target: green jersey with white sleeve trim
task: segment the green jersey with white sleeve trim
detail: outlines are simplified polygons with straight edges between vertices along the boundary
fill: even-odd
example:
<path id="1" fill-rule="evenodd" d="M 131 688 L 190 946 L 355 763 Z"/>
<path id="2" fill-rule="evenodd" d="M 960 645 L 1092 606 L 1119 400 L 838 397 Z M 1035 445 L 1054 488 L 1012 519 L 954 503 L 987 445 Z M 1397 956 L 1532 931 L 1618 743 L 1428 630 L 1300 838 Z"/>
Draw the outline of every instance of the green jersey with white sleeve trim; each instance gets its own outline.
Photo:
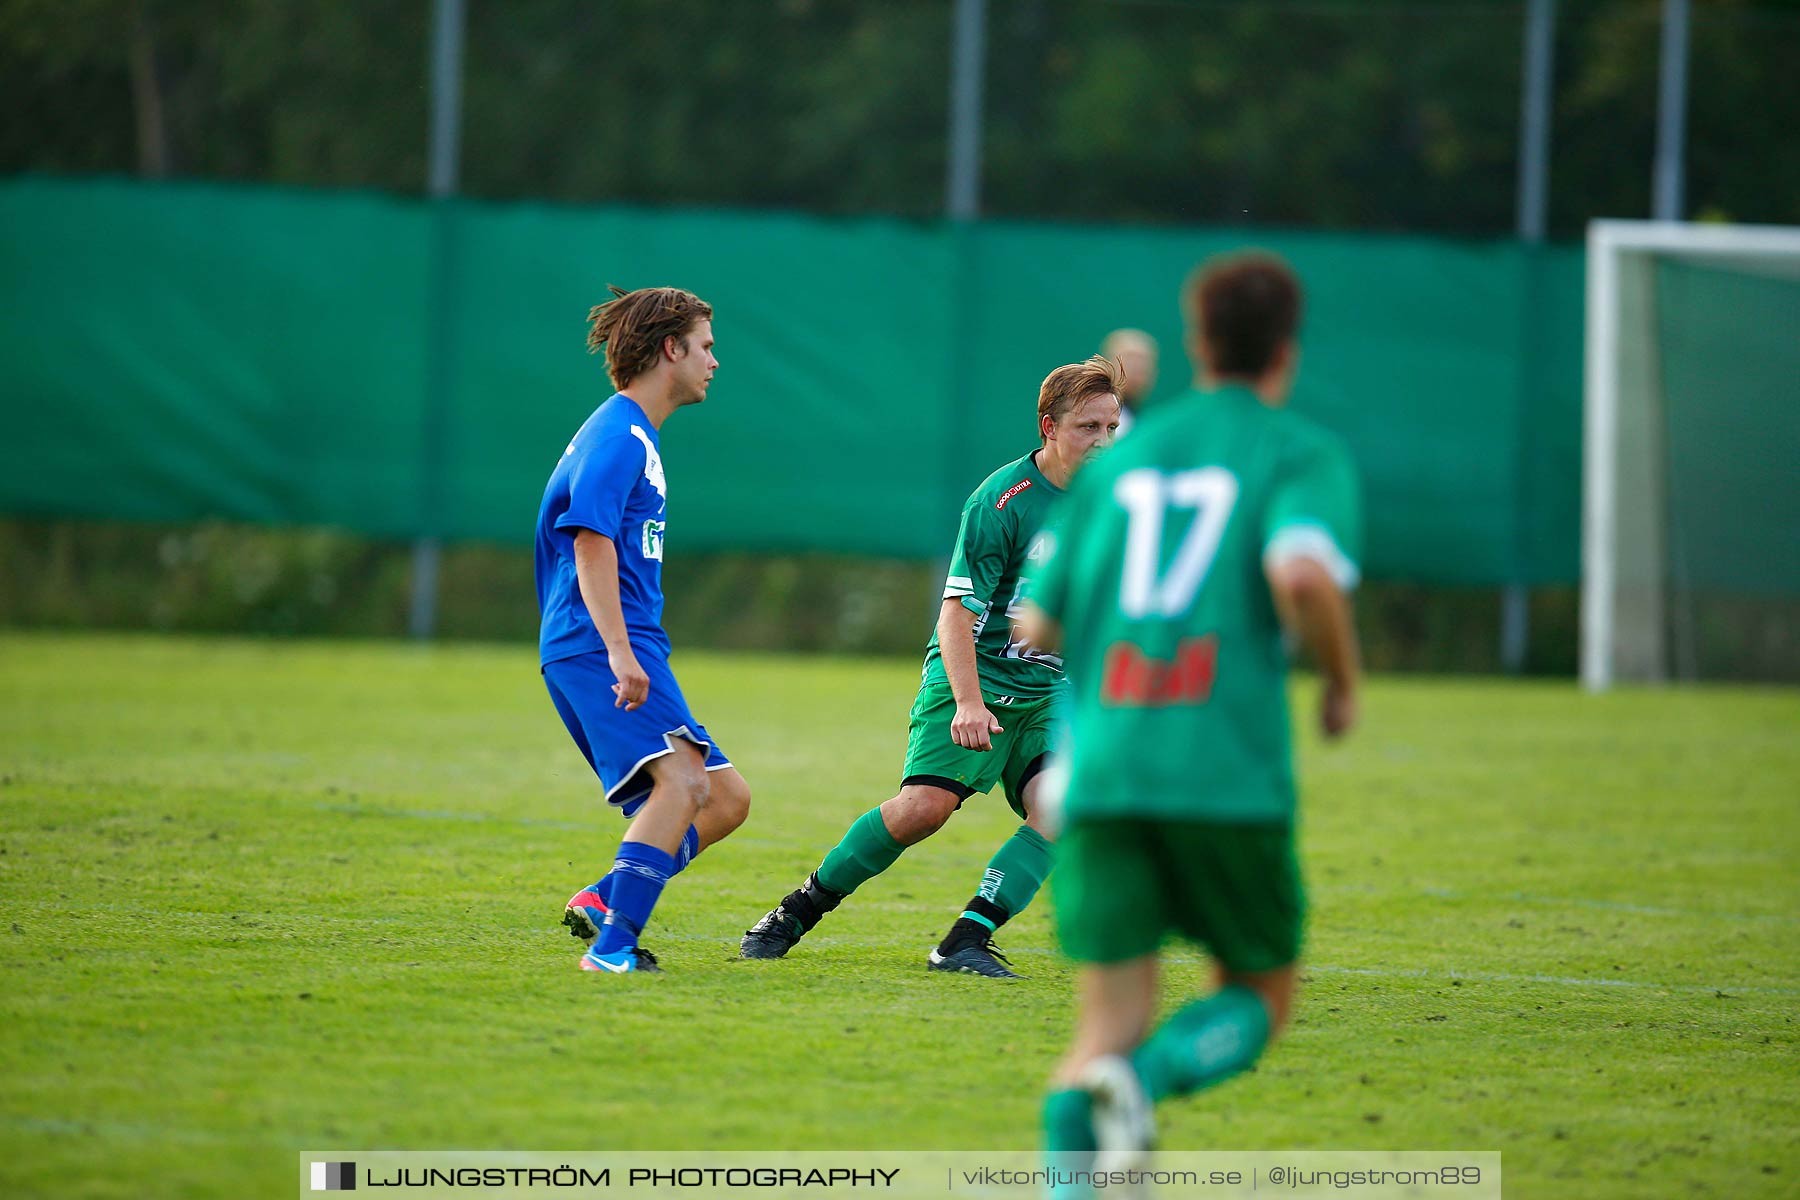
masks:
<path id="1" fill-rule="evenodd" d="M 1147 411 L 1128 437 L 1077 477 L 1059 514 L 1061 529 L 1032 587 L 1032 599 L 1060 624 L 1072 688 L 1067 817 L 1143 817 L 1237 823 L 1290 821 L 1295 807 L 1286 683 L 1287 658 L 1264 564 L 1298 556 L 1317 560 L 1346 590 L 1358 582 L 1361 533 L 1360 497 L 1353 461 L 1336 436 L 1298 414 L 1264 405 L 1247 389 L 1233 387 L 1210 393 L 1191 392 Z"/>

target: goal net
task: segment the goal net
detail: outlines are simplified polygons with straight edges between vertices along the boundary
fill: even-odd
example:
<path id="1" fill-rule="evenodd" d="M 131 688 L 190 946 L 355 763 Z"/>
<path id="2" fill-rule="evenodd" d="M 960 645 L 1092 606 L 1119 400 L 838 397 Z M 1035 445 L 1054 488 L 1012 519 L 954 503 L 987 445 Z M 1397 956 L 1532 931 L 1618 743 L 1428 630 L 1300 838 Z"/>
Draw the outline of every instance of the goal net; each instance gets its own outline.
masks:
<path id="1" fill-rule="evenodd" d="M 1588 233 L 1581 660 L 1583 686 L 1598 691 L 1616 682 L 1722 679 L 1800 680 L 1800 228 L 1598 220 Z"/>

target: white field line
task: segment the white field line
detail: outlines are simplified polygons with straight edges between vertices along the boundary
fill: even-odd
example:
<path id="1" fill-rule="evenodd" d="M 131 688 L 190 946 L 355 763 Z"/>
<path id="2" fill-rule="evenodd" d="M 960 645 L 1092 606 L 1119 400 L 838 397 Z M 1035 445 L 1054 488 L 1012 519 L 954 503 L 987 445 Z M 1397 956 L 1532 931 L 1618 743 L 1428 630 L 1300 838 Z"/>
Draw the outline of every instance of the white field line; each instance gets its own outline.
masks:
<path id="1" fill-rule="evenodd" d="M 1362 968 L 1302 962 L 1302 974 L 1332 974 L 1382 978 L 1507 983 L 1522 983 L 1572 987 L 1644 989 L 1657 991 L 1729 996 L 1743 994 L 1800 996 L 1800 988 L 1729 984 L 1713 985 L 1674 984 L 1609 978 L 1591 978 L 1534 974 L 1495 973 L 1457 970 L 1437 971 L 1417 969 Z"/>
<path id="2" fill-rule="evenodd" d="M 1450 969 L 1355 967 L 1301 961 L 1301 975 L 1341 975 L 1402 980 L 1535 984 L 1578 988 L 1619 988 L 1702 995 L 1755 995 L 1800 996 L 1800 987 L 1751 984 L 1676 984 L 1625 979 L 1485 972 Z M 868 939 L 825 937 L 808 939 L 807 945 L 818 947 L 891 950 L 895 943 Z M 710 936 L 659 931 L 645 940 L 692 943 L 716 941 Z M 1046 959 L 1061 957 L 1057 950 L 1037 947 L 1022 947 L 1004 951 L 1009 957 Z M 1162 954 L 1162 962 L 1199 965 L 1210 961 L 1202 956 L 1186 952 Z"/>

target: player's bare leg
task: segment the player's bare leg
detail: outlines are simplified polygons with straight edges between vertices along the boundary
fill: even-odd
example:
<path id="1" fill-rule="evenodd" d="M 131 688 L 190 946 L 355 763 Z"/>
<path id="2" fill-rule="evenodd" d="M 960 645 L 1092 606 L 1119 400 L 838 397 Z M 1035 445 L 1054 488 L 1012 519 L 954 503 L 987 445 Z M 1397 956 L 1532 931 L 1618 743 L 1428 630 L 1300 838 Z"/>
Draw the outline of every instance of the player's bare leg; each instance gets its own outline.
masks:
<path id="1" fill-rule="evenodd" d="M 1157 957 L 1148 955 L 1122 963 L 1082 967 L 1077 977 L 1077 1011 L 1074 1035 L 1069 1049 L 1053 1074 L 1052 1083 L 1059 1087 L 1077 1087 L 1084 1071 L 1095 1059 L 1107 1055 L 1126 1055 L 1142 1042 L 1149 1029 L 1154 1012 L 1159 965 Z"/>
<path id="2" fill-rule="evenodd" d="M 1201 1090 L 1225 1081 L 1253 1064 L 1286 1024 L 1296 989 L 1299 966 L 1291 964 L 1261 972 L 1216 971 L 1217 989 L 1174 1013 L 1133 1052 L 1132 1061 L 1152 1102 Z"/>
<path id="3" fill-rule="evenodd" d="M 1154 1133 L 1150 1104 L 1127 1056 L 1144 1040 L 1154 1013 L 1159 960 L 1152 954 L 1121 963 L 1084 967 L 1078 975 L 1076 1025 L 1071 1047 L 1055 1071 L 1043 1111 L 1045 1142 L 1052 1168 L 1064 1171 L 1140 1168 Z M 1105 1157 L 1096 1161 L 1096 1150 Z"/>
<path id="4" fill-rule="evenodd" d="M 701 851 L 730 835 L 747 819 L 750 803 L 750 788 L 740 773 L 730 767 L 707 773 L 708 787 L 707 798 L 675 853 L 677 873 L 684 870 Z M 573 935 L 592 945 L 608 911 L 612 879 L 610 875 L 590 887 L 584 888 L 569 900 L 565 908 L 563 923 Z"/>
<path id="5" fill-rule="evenodd" d="M 859 885 L 890 867 L 907 847 L 916 844 L 941 828 L 960 803 L 961 797 L 948 789 L 922 784 L 909 784 L 887 802 L 861 815 L 801 887 L 790 893 L 747 932 L 740 944 L 740 957 L 755 959 L 780 958 Z"/>
<path id="6" fill-rule="evenodd" d="M 697 745 L 676 738 L 672 753 L 652 760 L 644 768 L 653 781 L 650 796 L 632 819 L 622 840 L 650 845 L 672 855 L 678 851 L 689 826 L 697 823 L 697 819 L 708 806 L 711 781 L 704 768 L 705 754 Z"/>
<path id="7" fill-rule="evenodd" d="M 961 798 L 949 790 L 928 785 L 914 784 L 902 787 L 899 793 L 879 807 L 882 823 L 888 836 L 902 847 L 913 846 L 941 829 L 960 804 Z"/>
<path id="8" fill-rule="evenodd" d="M 1219 989 L 1237 985 L 1255 992 L 1262 1000 L 1268 1015 L 1268 1041 L 1273 1042 L 1285 1028 L 1290 1016 L 1297 991 L 1298 975 L 1298 963 L 1262 972 L 1232 972 L 1219 968 L 1216 973 Z"/>
<path id="9" fill-rule="evenodd" d="M 750 808 L 751 794 L 749 785 L 735 768 L 730 767 L 709 773 L 710 786 L 707 801 L 694 820 L 698 838 L 696 853 L 718 843 L 742 825 L 747 818 Z"/>
<path id="10" fill-rule="evenodd" d="M 580 962 L 584 970 L 617 974 L 658 970 L 655 958 L 637 944 L 640 934 L 667 880 L 676 872 L 676 856 L 700 813 L 706 808 L 711 785 L 704 767 L 705 752 L 693 744 L 677 739 L 670 754 L 654 759 L 644 768 L 653 781 L 650 794 L 627 828 L 613 868 L 610 907 L 601 921 L 595 942 Z"/>
<path id="11" fill-rule="evenodd" d="M 1073 1046 L 1055 1074 L 1045 1111 L 1047 1140 L 1052 1151 L 1097 1148 L 1102 1154 L 1095 1167 L 1112 1170 L 1141 1166 L 1154 1130 L 1150 1107 L 1164 1098 L 1185 1095 L 1223 1082 L 1251 1065 L 1285 1025 L 1291 1010 L 1298 977 L 1297 963 L 1263 972 L 1216 971 L 1217 991 L 1179 1010 L 1146 1038 L 1153 1013 L 1156 971 L 1153 959 L 1141 959 L 1116 966 L 1084 969 L 1078 985 L 1078 1017 Z M 1094 1146 L 1086 1148 L 1079 1135 L 1084 1096 L 1088 1107 Z"/>

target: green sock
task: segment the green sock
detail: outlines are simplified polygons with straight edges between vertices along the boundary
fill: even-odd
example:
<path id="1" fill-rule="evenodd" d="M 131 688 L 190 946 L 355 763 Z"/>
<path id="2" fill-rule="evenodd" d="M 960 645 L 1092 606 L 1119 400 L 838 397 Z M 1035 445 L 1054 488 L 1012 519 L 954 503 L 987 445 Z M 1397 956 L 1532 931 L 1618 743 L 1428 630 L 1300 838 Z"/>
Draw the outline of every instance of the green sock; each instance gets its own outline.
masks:
<path id="1" fill-rule="evenodd" d="M 1042 1115 L 1045 1150 L 1050 1153 L 1095 1151 L 1096 1142 L 1091 1120 L 1092 1097 L 1086 1090 L 1070 1088 L 1048 1092 L 1043 1102 Z"/>
<path id="2" fill-rule="evenodd" d="M 1077 1088 L 1050 1091 L 1045 1097 L 1042 1108 L 1043 1141 L 1046 1168 L 1052 1172 L 1052 1183 L 1048 1191 L 1053 1200 L 1072 1200 L 1076 1197 L 1090 1197 L 1095 1194 L 1091 1186 L 1077 1186 L 1069 1182 L 1056 1183 L 1056 1174 L 1065 1176 L 1091 1170 L 1097 1145 L 1091 1118 L 1092 1098 L 1088 1092 Z"/>
<path id="3" fill-rule="evenodd" d="M 1270 1027 L 1267 1011 L 1260 997 L 1249 988 L 1232 984 L 1203 1000 L 1190 1003 L 1167 1019 L 1133 1054 L 1132 1061 L 1152 1102 L 1171 1096 L 1182 1096 L 1228 1079 L 1253 1064 L 1269 1041 Z"/>
<path id="4" fill-rule="evenodd" d="M 866 812 L 853 823 L 837 846 L 828 853 L 816 872 L 821 886 L 847 896 L 863 883 L 886 870 L 899 858 L 905 848 L 893 839 L 887 830 L 878 807 Z"/>
<path id="5" fill-rule="evenodd" d="M 994 855 L 986 869 L 975 900 L 961 916 L 977 921 L 992 930 L 999 925 L 989 913 L 981 910 L 978 901 L 987 901 L 1003 910 L 1005 920 L 1017 915 L 1028 906 L 1050 872 L 1052 865 L 1051 843 L 1029 825 L 1022 824 Z"/>

